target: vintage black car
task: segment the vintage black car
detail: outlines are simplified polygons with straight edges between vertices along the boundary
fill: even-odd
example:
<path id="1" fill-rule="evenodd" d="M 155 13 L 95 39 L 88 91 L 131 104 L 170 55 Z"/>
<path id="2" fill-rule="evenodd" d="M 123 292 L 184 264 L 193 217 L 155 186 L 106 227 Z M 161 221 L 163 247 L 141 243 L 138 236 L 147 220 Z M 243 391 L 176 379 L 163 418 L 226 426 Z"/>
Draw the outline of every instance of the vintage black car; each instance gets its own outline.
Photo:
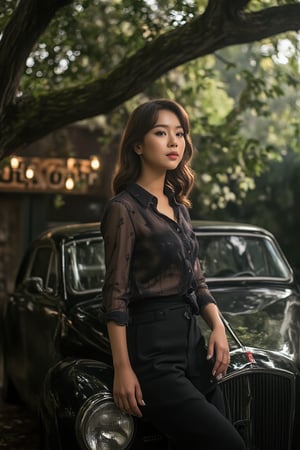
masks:
<path id="1" fill-rule="evenodd" d="M 18 397 L 38 412 L 41 425 L 42 449 L 73 450 L 168 449 L 167 439 L 143 419 L 138 419 L 125 414 L 115 407 L 112 397 L 112 385 L 113 373 L 109 343 L 103 318 L 101 291 L 105 271 L 103 243 L 98 223 L 65 226 L 45 232 L 32 243 L 24 257 L 18 273 L 14 292 L 10 294 L 5 305 L 1 332 L 4 366 L 3 394 L 6 399 Z M 246 441 L 248 450 L 299 450 L 300 394 L 299 356 L 300 316 L 300 294 L 291 268 L 272 235 L 267 231 L 251 225 L 199 222 L 194 222 L 194 228 L 199 241 L 201 262 L 210 288 L 217 300 L 224 317 L 231 346 L 231 363 L 227 375 L 220 383 L 227 401 L 229 417 Z"/>

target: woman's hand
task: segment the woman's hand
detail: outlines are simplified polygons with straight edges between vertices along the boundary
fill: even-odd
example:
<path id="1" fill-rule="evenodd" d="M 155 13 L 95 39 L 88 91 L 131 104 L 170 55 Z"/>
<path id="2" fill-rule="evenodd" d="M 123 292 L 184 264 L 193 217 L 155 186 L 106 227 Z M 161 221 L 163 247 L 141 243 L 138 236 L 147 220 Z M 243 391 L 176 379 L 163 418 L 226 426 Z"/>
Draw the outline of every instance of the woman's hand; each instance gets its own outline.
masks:
<path id="1" fill-rule="evenodd" d="M 128 353 L 126 335 L 126 327 L 110 321 L 107 325 L 112 352 L 114 369 L 114 374 L 113 395 L 115 403 L 119 408 L 129 414 L 141 417 L 142 415 L 139 406 L 144 406 L 145 404 L 142 397 L 142 394 L 139 382 L 131 366 Z"/>
<path id="2" fill-rule="evenodd" d="M 215 355 L 215 363 L 212 371 L 212 375 L 218 380 L 225 376 L 228 366 L 230 362 L 230 358 L 229 347 L 224 327 L 222 323 L 216 326 L 212 331 L 208 343 L 208 347 L 207 358 L 210 359 Z"/>
<path id="3" fill-rule="evenodd" d="M 144 406 L 145 404 L 143 400 L 141 389 L 137 378 L 130 365 L 122 368 L 115 369 L 114 381 L 113 390 L 113 395 L 115 403 L 119 408 L 129 414 L 140 417 L 142 416 L 139 406 Z"/>
<path id="4" fill-rule="evenodd" d="M 208 342 L 208 347 L 207 358 L 210 359 L 215 355 L 215 363 L 212 371 L 212 375 L 218 380 L 225 376 L 230 360 L 229 346 L 227 340 L 225 328 L 220 316 L 219 310 L 216 304 L 212 303 L 208 303 L 202 310 L 202 315 L 204 319 L 210 327 L 212 331 Z"/>

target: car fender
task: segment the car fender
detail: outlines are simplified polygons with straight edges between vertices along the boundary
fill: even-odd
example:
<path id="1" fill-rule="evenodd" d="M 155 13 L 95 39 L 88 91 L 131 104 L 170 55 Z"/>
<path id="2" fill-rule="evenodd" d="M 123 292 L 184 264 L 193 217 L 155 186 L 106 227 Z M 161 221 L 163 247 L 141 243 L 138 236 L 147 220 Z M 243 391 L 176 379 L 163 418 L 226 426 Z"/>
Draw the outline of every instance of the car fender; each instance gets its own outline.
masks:
<path id="1" fill-rule="evenodd" d="M 40 412 L 40 419 L 42 428 L 44 435 L 44 440 L 48 442 L 48 448 L 57 450 L 61 448 L 68 448 L 77 449 L 78 445 L 75 434 L 75 425 L 76 417 L 80 408 L 87 399 L 98 393 L 103 393 L 103 396 L 112 395 L 113 368 L 105 363 L 89 359 L 82 359 L 66 358 L 58 363 L 50 369 L 46 376 L 41 397 Z"/>

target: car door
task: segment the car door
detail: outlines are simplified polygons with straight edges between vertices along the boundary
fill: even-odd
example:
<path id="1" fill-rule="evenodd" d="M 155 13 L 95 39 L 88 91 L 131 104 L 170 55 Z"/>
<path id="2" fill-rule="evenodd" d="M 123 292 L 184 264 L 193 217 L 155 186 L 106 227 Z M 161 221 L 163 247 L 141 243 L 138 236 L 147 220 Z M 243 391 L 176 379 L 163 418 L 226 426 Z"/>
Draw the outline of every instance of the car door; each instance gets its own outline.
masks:
<path id="1" fill-rule="evenodd" d="M 53 244 L 49 241 L 36 246 L 32 253 L 27 269 L 15 296 L 15 303 L 18 304 L 19 326 L 18 352 L 19 366 L 22 370 L 17 381 L 22 391 L 22 396 L 25 401 L 34 406 L 37 404 L 44 378 L 49 368 L 58 360 L 59 356 L 56 347 L 56 338 L 59 327 L 61 300 L 59 295 L 58 254 Z"/>

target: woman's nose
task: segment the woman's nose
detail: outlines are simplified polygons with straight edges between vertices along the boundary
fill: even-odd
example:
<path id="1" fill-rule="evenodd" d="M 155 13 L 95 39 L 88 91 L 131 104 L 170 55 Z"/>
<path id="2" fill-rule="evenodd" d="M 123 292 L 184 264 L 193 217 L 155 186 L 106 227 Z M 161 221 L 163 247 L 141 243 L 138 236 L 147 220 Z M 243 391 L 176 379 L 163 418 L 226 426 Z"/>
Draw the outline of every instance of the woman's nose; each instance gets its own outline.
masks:
<path id="1" fill-rule="evenodd" d="M 168 147 L 177 147 L 178 145 L 175 137 L 170 136 L 168 144 Z"/>

